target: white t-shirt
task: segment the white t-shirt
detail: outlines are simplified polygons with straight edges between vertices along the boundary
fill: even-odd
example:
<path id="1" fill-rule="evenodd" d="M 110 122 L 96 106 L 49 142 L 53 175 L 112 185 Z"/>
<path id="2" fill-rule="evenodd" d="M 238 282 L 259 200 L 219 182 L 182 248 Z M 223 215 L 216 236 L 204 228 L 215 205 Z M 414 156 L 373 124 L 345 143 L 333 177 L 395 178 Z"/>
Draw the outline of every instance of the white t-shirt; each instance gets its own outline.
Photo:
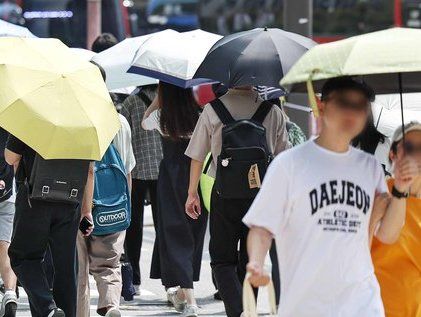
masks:
<path id="1" fill-rule="evenodd" d="M 121 127 L 114 139 L 113 144 L 119 153 L 125 168 L 127 174 L 131 172 L 136 165 L 135 157 L 133 151 L 131 139 L 131 131 L 130 126 L 126 118 L 119 113 L 119 118 L 121 123 Z"/>
<path id="2" fill-rule="evenodd" d="M 383 170 L 380 165 L 373 156 L 351 147 L 347 153 L 335 153 L 319 146 L 312 140 L 278 155 L 270 167 L 260 191 L 249 211 L 243 220 L 246 225 L 266 228 L 275 236 L 281 277 L 281 301 L 279 307 L 279 317 L 379 317 L 384 315 L 379 286 L 375 277 L 368 244 L 368 227 L 375 194 L 387 191 Z"/>

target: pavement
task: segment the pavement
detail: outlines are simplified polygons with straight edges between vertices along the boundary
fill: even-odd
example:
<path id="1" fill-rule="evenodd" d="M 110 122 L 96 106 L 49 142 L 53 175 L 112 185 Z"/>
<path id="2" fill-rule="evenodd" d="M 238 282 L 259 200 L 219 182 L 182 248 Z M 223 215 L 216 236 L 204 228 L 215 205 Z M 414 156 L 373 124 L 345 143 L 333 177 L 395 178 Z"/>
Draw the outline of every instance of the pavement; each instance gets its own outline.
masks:
<path id="1" fill-rule="evenodd" d="M 141 265 L 142 277 L 141 294 L 130 302 L 126 302 L 122 299 L 120 308 L 123 317 L 140 316 L 181 316 L 166 302 L 166 293 L 159 280 L 153 280 L 149 278 L 150 265 L 155 237 L 151 213 L 149 208 L 146 208 L 145 218 L 144 239 L 142 250 Z M 212 283 L 209 254 L 208 249 L 209 235 L 207 232 L 205 243 L 205 248 L 202 263 L 201 277 L 199 282 L 195 283 L 195 293 L 200 310 L 198 315 L 211 317 L 220 316 L 226 316 L 222 301 L 215 301 L 213 297 L 215 290 Z M 17 316 L 22 317 L 27 317 L 31 316 L 27 297 L 21 287 L 21 298 L 20 296 Z M 90 276 L 91 294 L 91 316 L 99 316 L 96 312 L 96 305 L 98 298 L 98 293 L 93 278 Z M 260 315 L 268 315 L 268 300 L 265 292 L 261 291 L 258 304 Z M 270 264 L 268 261 L 266 270 L 270 271 Z"/>

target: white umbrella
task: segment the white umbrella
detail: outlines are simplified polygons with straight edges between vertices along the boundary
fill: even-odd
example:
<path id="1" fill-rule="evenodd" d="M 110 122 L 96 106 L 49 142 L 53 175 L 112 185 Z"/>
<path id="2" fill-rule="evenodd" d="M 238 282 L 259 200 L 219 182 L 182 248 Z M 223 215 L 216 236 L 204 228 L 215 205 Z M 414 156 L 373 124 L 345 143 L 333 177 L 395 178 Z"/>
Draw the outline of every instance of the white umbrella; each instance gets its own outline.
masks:
<path id="1" fill-rule="evenodd" d="M 138 87 L 135 86 L 131 86 L 129 87 L 114 89 L 109 90 L 110 93 L 114 93 L 118 94 L 129 95 Z"/>
<path id="2" fill-rule="evenodd" d="M 377 95 L 375 101 L 372 106 L 374 119 L 374 122 L 380 132 L 390 138 L 398 127 L 402 125 L 401 116 L 400 94 L 391 94 L 389 95 Z M 407 93 L 403 95 L 404 111 L 405 123 L 415 120 L 421 122 L 421 93 Z"/>
<path id="3" fill-rule="evenodd" d="M 71 51 L 76 55 L 85 60 L 89 61 L 93 60 L 91 59 L 97 54 L 94 52 L 86 49 L 80 48 L 70 48 Z"/>
<path id="4" fill-rule="evenodd" d="M 205 79 L 192 79 L 195 73 L 210 49 L 222 36 L 200 30 L 196 30 L 188 32 L 171 34 L 166 34 L 152 37 L 142 45 L 136 55 L 135 59 L 130 68 L 129 72 L 153 77 L 163 81 L 171 83 L 184 88 L 210 81 Z"/>
<path id="5" fill-rule="evenodd" d="M 156 84 L 158 81 L 152 78 L 135 74 L 126 73 L 129 69 L 138 49 L 150 38 L 154 36 L 158 36 L 164 34 L 177 34 L 178 32 L 171 30 L 163 31 L 143 36 L 128 38 L 108 49 L 97 54 L 92 60 L 102 66 L 106 73 L 106 83 L 109 90 L 116 89 L 132 86 L 142 86 L 152 84 Z"/>
<path id="6" fill-rule="evenodd" d="M 0 37 L 37 37 L 29 31 L 26 27 L 24 27 L 10 23 L 0 19 Z"/>

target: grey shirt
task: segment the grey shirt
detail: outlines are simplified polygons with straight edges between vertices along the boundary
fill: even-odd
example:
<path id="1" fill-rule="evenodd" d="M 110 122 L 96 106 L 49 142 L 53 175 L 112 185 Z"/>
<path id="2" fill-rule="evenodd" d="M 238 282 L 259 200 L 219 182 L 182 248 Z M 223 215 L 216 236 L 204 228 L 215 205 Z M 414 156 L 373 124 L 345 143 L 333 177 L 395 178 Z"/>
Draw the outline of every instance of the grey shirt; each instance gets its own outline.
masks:
<path id="1" fill-rule="evenodd" d="M 208 172 L 210 176 L 215 177 L 217 162 L 217 158 L 221 152 L 222 140 L 222 129 L 223 125 L 210 104 L 205 106 L 198 121 L 185 154 L 192 159 L 203 162 L 210 151 L 212 154 L 213 160 Z M 263 100 L 258 96 L 257 92 L 250 90 L 229 90 L 228 93 L 220 98 L 232 116 L 235 120 L 246 119 L 250 119 L 254 114 Z M 288 140 L 288 135 L 286 129 L 286 121 L 281 111 L 277 106 L 273 106 L 263 123 L 267 131 L 266 136 L 269 149 L 274 155 L 276 155 L 289 147 Z"/>

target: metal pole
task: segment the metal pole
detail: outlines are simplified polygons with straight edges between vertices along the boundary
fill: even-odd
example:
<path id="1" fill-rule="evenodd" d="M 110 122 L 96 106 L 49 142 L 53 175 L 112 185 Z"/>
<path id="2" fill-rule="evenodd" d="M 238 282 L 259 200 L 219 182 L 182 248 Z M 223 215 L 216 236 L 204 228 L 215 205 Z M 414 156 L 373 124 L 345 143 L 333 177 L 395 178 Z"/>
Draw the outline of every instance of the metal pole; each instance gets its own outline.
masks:
<path id="1" fill-rule="evenodd" d="M 403 95 L 403 90 L 402 77 L 402 73 L 398 73 L 399 89 L 400 98 L 401 116 L 402 132 L 403 136 L 402 139 L 404 145 L 405 143 L 405 123 L 404 114 Z"/>
<path id="2" fill-rule="evenodd" d="M 394 25 L 397 27 L 401 27 L 403 26 L 402 15 L 402 0 L 395 0 L 394 3 Z"/>
<path id="3" fill-rule="evenodd" d="M 95 40 L 101 33 L 102 18 L 101 1 L 103 0 L 87 0 L 87 46 L 90 50 L 92 44 Z"/>
<path id="4" fill-rule="evenodd" d="M 284 7 L 283 17 L 284 23 L 283 28 L 288 31 L 300 34 L 307 37 L 312 37 L 313 29 L 313 0 L 284 0 Z"/>

